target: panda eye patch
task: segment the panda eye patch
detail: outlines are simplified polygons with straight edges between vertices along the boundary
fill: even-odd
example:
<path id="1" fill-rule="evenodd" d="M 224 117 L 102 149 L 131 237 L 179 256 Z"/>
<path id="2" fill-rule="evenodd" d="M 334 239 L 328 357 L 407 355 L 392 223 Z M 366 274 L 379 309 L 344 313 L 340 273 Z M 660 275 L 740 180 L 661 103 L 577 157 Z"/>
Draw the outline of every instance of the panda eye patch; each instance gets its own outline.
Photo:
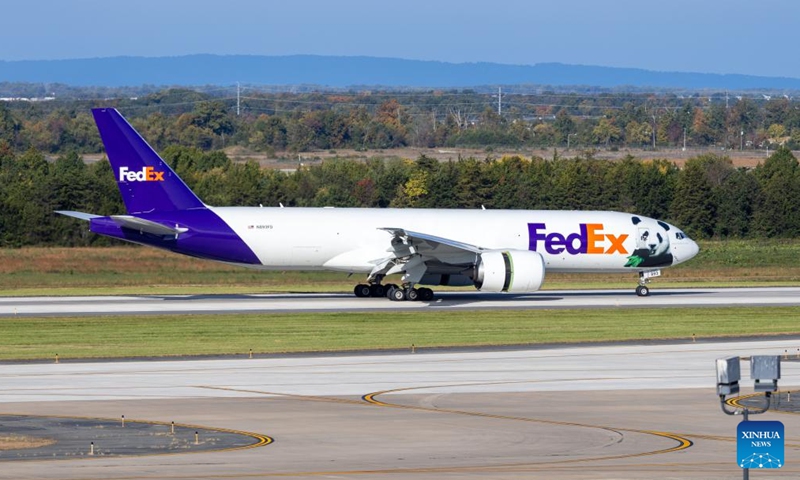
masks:
<path id="1" fill-rule="evenodd" d="M 657 236 L 659 243 L 663 242 L 663 239 L 661 235 L 659 234 L 661 233 L 657 233 Z"/>

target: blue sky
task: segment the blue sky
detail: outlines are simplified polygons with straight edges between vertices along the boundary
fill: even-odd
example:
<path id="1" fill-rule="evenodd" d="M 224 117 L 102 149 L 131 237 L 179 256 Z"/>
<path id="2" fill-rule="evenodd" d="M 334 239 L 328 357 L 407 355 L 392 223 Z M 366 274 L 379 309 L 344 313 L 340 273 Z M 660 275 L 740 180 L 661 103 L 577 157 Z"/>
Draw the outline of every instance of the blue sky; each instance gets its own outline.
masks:
<path id="1" fill-rule="evenodd" d="M 760 2 L 737 0 L 673 0 L 660 2 L 624 0 L 494 0 L 490 2 L 443 0 L 405 0 L 401 2 L 358 0 L 128 0 L 3 0 L 0 4 L 0 60 L 86 58 L 124 55 L 145 56 L 167 56 L 197 53 L 286 55 L 290 54 L 359 55 L 456 62 L 484 61 L 511 64 L 560 63 L 641 68 L 664 71 L 682 71 L 800 77 L 800 66 L 793 51 L 797 41 L 797 22 L 800 18 L 800 2 L 792 0 L 767 0 Z"/>

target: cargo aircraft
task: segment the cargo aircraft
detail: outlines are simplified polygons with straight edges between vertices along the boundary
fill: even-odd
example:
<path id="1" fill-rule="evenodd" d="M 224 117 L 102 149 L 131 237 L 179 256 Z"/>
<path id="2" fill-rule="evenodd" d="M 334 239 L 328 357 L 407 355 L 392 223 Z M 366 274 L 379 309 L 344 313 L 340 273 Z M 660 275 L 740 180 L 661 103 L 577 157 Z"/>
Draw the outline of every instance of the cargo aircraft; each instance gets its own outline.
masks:
<path id="1" fill-rule="evenodd" d="M 586 211 L 347 208 L 213 207 L 200 200 L 116 109 L 108 108 L 93 109 L 93 114 L 128 214 L 107 216 L 71 211 L 56 212 L 87 221 L 93 233 L 195 257 L 264 270 L 329 270 L 366 275 L 366 280 L 353 288 L 357 297 L 386 297 L 395 301 L 430 301 L 434 295 L 432 289 L 417 285 L 473 286 L 483 292 L 529 293 L 541 289 L 546 272 L 636 272 L 639 277 L 636 295 L 647 296 L 649 279 L 660 275 L 661 269 L 690 260 L 699 252 L 698 245 L 674 225 L 639 215 L 607 211 Z M 400 284 L 384 284 L 384 277 L 400 274 Z"/>

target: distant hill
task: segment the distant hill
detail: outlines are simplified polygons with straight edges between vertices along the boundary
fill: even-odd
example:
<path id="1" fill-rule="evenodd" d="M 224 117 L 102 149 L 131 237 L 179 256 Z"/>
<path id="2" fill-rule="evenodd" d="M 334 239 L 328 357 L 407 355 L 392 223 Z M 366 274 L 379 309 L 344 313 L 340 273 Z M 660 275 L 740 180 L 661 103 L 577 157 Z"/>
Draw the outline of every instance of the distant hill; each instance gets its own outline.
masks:
<path id="1" fill-rule="evenodd" d="M 174 57 L 116 57 L 66 60 L 0 61 L 0 82 L 61 83 L 78 86 L 203 85 L 229 85 L 236 82 L 275 85 L 317 85 L 333 87 L 374 86 L 401 87 L 469 87 L 485 85 L 531 85 L 656 88 L 699 90 L 709 89 L 748 90 L 800 90 L 800 79 L 790 78 L 674 72 L 660 72 L 637 69 L 543 63 L 529 66 L 488 63 L 452 63 L 385 58 L 300 55 L 285 56 L 209 55 L 189 55 Z"/>

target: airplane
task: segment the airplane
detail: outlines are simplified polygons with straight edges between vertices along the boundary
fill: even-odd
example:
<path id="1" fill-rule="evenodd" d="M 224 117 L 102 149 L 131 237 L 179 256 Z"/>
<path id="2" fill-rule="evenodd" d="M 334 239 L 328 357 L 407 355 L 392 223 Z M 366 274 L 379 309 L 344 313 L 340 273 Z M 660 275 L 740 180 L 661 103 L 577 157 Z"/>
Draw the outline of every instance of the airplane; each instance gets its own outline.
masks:
<path id="1" fill-rule="evenodd" d="M 55 212 L 89 222 L 90 231 L 101 235 L 204 259 L 263 270 L 328 270 L 366 275 L 366 281 L 354 287 L 356 297 L 386 297 L 395 301 L 432 301 L 434 290 L 420 285 L 473 286 L 483 292 L 531 293 L 541 289 L 546 272 L 638 272 L 639 278 L 636 294 L 643 297 L 651 294 L 647 285 L 664 268 L 691 260 L 699 251 L 698 245 L 677 227 L 662 221 L 629 213 L 606 211 L 587 211 L 352 208 L 213 207 L 200 200 L 115 108 L 99 108 L 92 111 L 128 214 L 105 216 L 73 211 Z M 400 274 L 401 284 L 382 284 L 386 276 Z"/>

